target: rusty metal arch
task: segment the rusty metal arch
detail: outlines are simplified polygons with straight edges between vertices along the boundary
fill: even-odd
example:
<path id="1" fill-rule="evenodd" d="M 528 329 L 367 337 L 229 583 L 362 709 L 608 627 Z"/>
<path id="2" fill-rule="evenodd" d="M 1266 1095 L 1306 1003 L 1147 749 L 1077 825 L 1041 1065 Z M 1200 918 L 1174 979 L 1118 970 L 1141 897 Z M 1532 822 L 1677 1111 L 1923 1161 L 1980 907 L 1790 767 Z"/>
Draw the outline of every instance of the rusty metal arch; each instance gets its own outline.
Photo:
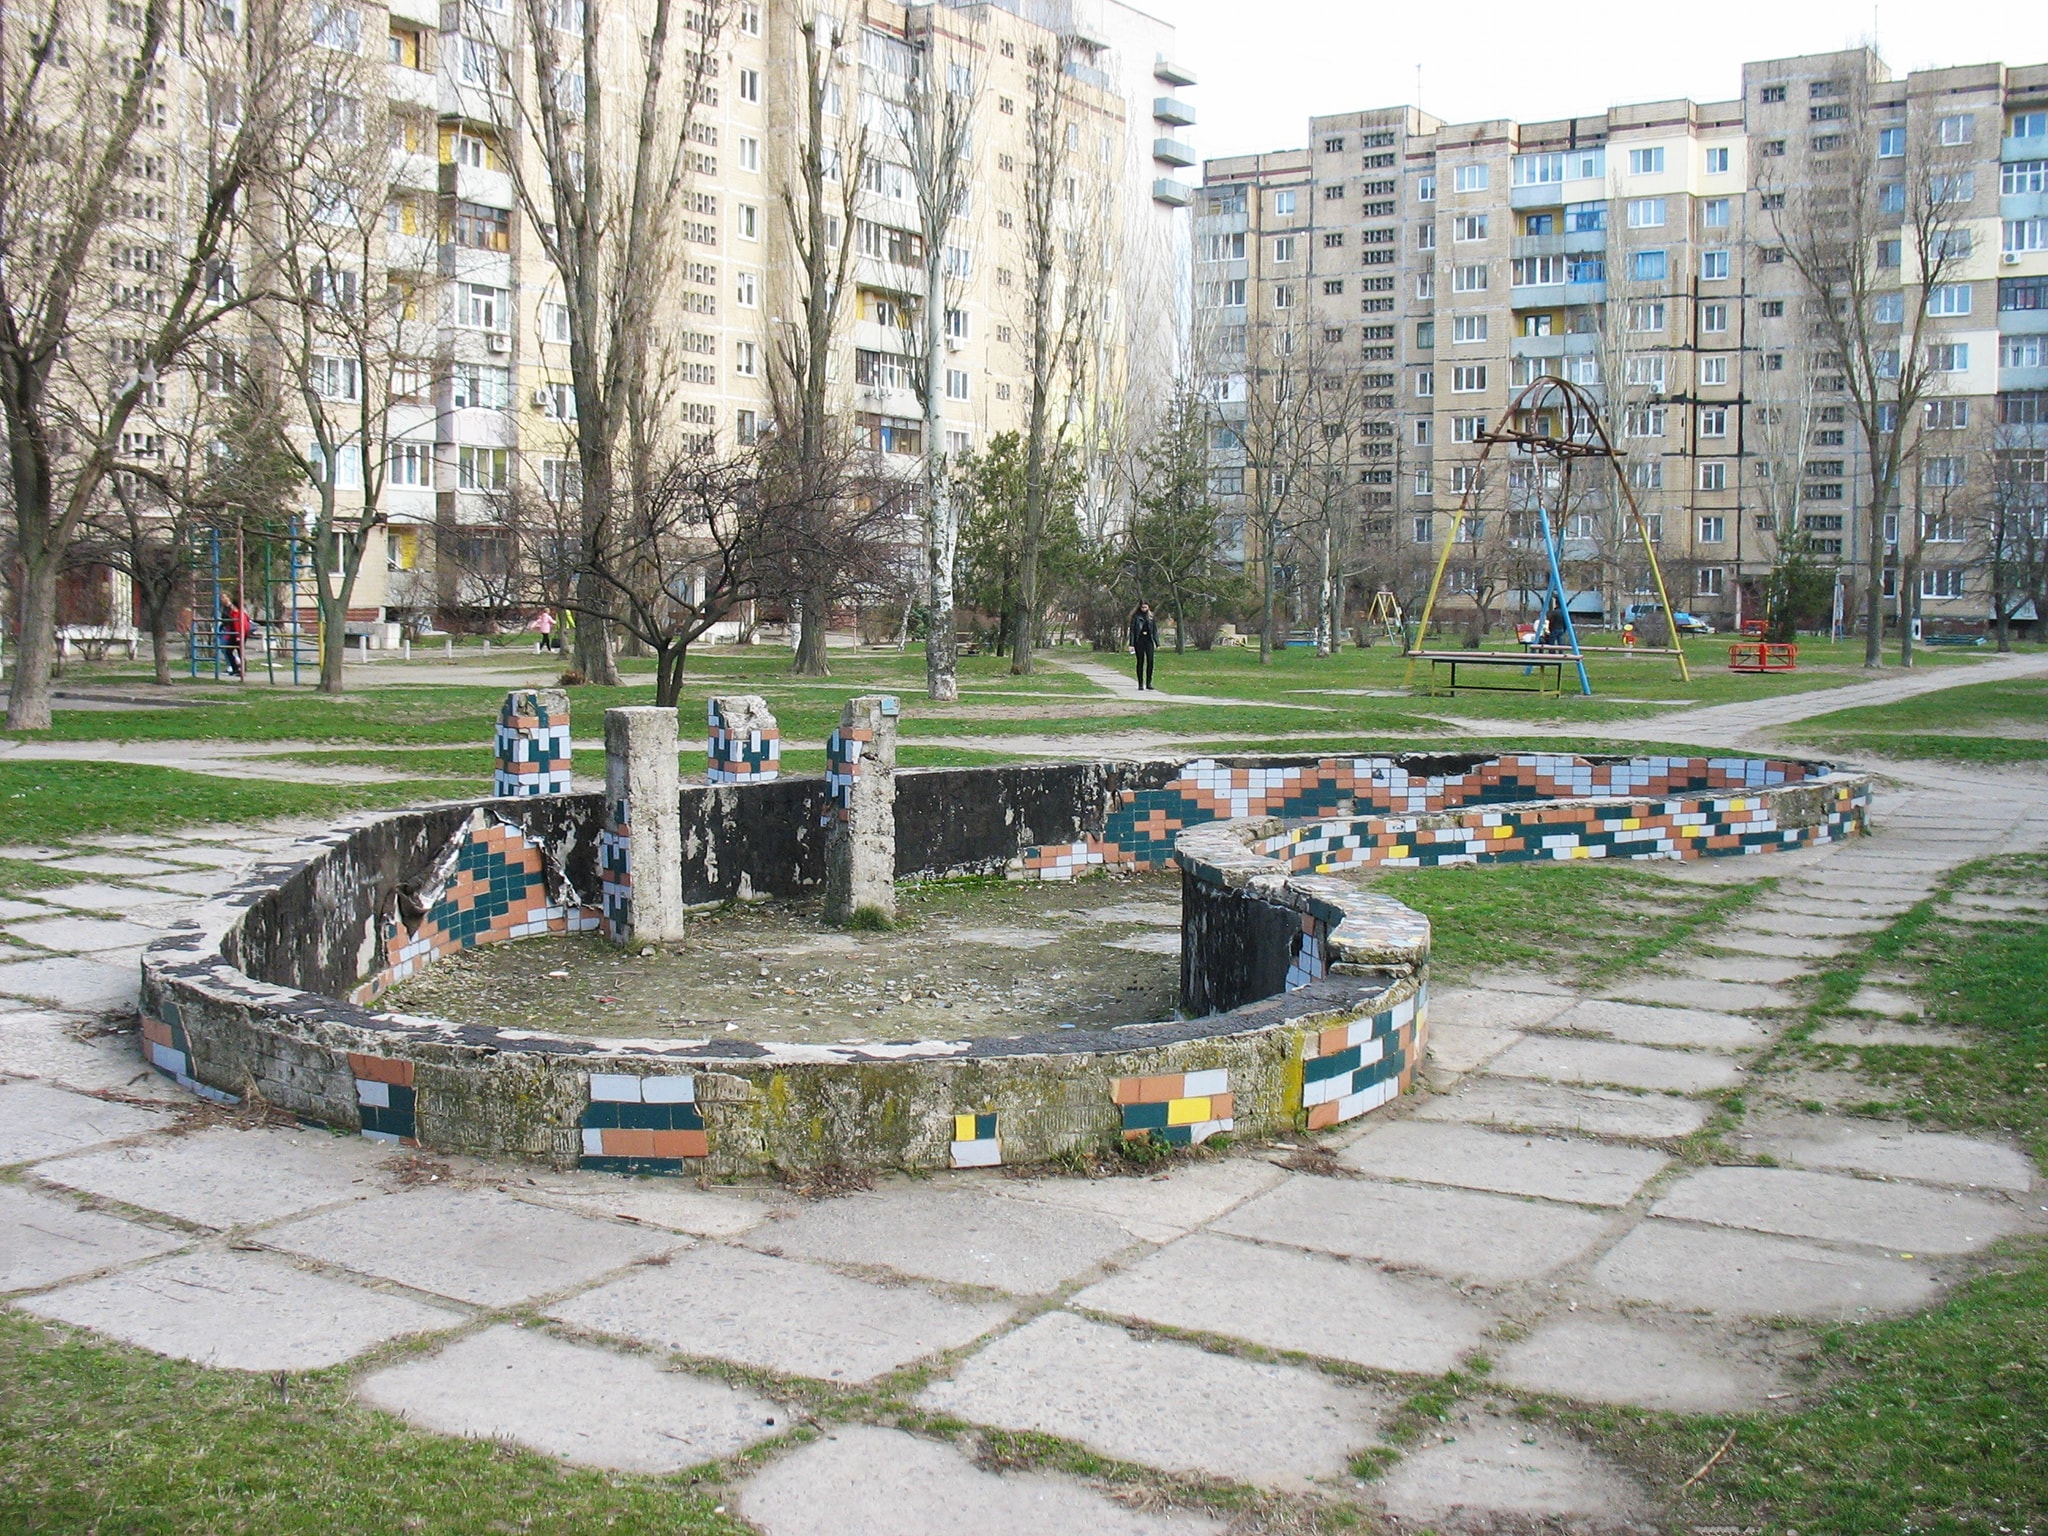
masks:
<path id="1" fill-rule="evenodd" d="M 1490 462 L 1496 445 L 1505 444 L 1526 455 L 1551 457 L 1562 464 L 1559 495 L 1560 511 L 1568 499 L 1571 467 L 1578 460 L 1604 460 L 1609 466 L 1628 516 L 1644 549 L 1669 633 L 1670 646 L 1641 648 L 1641 654 L 1669 654 L 1676 658 L 1681 679 L 1690 681 L 1689 668 L 1659 559 L 1622 462 L 1594 400 L 1580 385 L 1546 375 L 1523 387 L 1508 404 L 1497 429 L 1479 433 L 1482 450 L 1477 463 L 1482 469 Z M 1477 512 L 1476 501 L 1485 475 L 1475 476 L 1461 495 L 1436 564 L 1413 647 L 1407 654 L 1411 681 L 1414 661 L 1430 657 L 1424 646 L 1442 582 L 1462 525 Z M 1536 411 L 1561 407 L 1563 435 L 1520 430 L 1513 424 Z M 1538 512 L 1547 524 L 1548 515 L 1539 502 Z"/>

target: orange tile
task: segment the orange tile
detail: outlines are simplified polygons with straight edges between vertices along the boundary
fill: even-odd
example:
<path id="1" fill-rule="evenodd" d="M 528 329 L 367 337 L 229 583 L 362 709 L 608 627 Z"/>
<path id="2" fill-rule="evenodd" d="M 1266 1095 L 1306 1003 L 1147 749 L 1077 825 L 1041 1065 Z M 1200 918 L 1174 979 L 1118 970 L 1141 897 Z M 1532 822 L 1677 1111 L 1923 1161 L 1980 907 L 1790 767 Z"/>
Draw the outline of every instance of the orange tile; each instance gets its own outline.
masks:
<path id="1" fill-rule="evenodd" d="M 702 1158 L 708 1156 L 708 1133 L 701 1130 L 648 1131 L 653 1141 L 653 1156 L 665 1158 Z"/>
<path id="2" fill-rule="evenodd" d="M 1323 1057 L 1333 1055 L 1348 1048 L 1349 1025 L 1321 1031 L 1317 1038 L 1317 1057 Z"/>
<path id="3" fill-rule="evenodd" d="M 1234 1117 L 1234 1094 L 1230 1093 L 1210 1095 L 1210 1115 L 1212 1119 L 1226 1119 Z"/>
<path id="4" fill-rule="evenodd" d="M 1337 1123 L 1337 1103 L 1333 1100 L 1308 1107 L 1307 1128 L 1311 1130 L 1325 1129 Z"/>
<path id="5" fill-rule="evenodd" d="M 1157 1076 L 1138 1079 L 1140 1103 L 1154 1103 L 1167 1102 L 1183 1096 L 1184 1073 L 1168 1076 Z"/>
<path id="6" fill-rule="evenodd" d="M 656 1132 L 649 1130 L 611 1128 L 601 1131 L 603 1155 L 619 1157 L 651 1157 L 657 1155 L 654 1149 Z"/>
<path id="7" fill-rule="evenodd" d="M 352 1073 L 356 1078 L 401 1086 L 413 1086 L 415 1070 L 412 1061 L 355 1053 L 350 1053 L 348 1058 Z"/>
<path id="8" fill-rule="evenodd" d="M 145 1039 L 153 1043 L 167 1047 L 172 1046 L 172 1035 L 168 1025 L 153 1018 L 144 1017 L 141 1022 L 141 1031 Z"/>
<path id="9" fill-rule="evenodd" d="M 1143 1102 L 1140 1096 L 1140 1088 L 1143 1080 L 1136 1078 L 1118 1078 L 1113 1081 L 1113 1102 L 1120 1106 Z"/>

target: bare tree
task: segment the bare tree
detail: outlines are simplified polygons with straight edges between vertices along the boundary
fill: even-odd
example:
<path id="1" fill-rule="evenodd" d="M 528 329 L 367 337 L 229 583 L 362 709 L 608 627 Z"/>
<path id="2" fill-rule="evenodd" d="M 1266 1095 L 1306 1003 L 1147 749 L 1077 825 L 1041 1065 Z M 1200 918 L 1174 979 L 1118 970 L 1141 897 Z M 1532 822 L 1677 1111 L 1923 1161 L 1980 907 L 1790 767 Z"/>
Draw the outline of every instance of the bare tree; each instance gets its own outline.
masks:
<path id="1" fill-rule="evenodd" d="M 2048 454 L 2038 424 L 2001 417 L 1992 436 L 1990 493 L 1985 518 L 1993 620 L 1999 650 L 2010 650 L 2012 623 L 2030 604 L 2037 627 L 2048 608 Z"/>
<path id="2" fill-rule="evenodd" d="M 1156 601 L 1175 621 L 1175 652 L 1185 652 L 1191 618 L 1204 615 L 1227 575 L 1221 559 L 1217 505 L 1213 495 L 1208 440 L 1215 413 L 1186 378 L 1168 403 L 1165 417 L 1137 454 L 1131 498 L 1134 513 L 1124 535 L 1126 555 L 1138 596 Z"/>
<path id="3" fill-rule="evenodd" d="M 216 295 L 209 282 L 235 257 L 238 203 L 267 144 L 286 133 L 297 112 L 294 31 L 270 2 L 251 6 L 236 33 L 231 9 L 207 7 L 185 28 L 169 0 L 145 0 L 123 13 L 141 26 L 120 32 L 105 56 L 60 0 L 11 7 L 0 20 L 0 415 L 8 436 L 6 472 L 19 566 L 19 655 L 7 714 L 10 729 L 48 728 L 58 578 L 73 539 L 116 465 L 124 438 L 160 399 L 175 365 L 239 299 Z M 173 66 L 199 83 L 195 106 L 173 125 L 166 93 Z"/>
<path id="4" fill-rule="evenodd" d="M 1808 336 L 1819 355 L 1809 360 L 1816 372 L 1840 383 L 1865 451 L 1868 492 L 1865 531 L 1865 666 L 1881 666 L 1887 519 L 1903 514 L 1902 497 L 1923 401 L 1938 392 L 1948 359 L 1936 349 L 1928 295 L 1956 278 L 1970 255 L 1969 211 L 1975 195 L 1967 145 L 1943 143 L 1937 118 L 1919 120 L 1903 160 L 1891 166 L 1873 156 L 1860 136 L 1849 153 L 1798 157 L 1797 170 L 1758 176 L 1780 250 L 1804 289 Z M 1847 82 L 1846 121 L 1862 126 L 1873 122 L 1867 79 Z"/>

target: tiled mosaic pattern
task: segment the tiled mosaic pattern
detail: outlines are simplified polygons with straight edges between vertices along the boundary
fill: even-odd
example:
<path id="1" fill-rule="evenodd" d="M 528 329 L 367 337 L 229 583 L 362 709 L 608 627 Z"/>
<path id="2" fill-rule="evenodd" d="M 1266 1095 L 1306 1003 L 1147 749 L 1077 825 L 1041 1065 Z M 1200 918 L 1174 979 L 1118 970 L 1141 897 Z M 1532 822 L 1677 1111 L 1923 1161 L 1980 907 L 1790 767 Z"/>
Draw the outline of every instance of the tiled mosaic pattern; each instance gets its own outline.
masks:
<path id="1" fill-rule="evenodd" d="M 827 805 L 821 817 L 821 825 L 830 826 L 834 821 L 843 822 L 849 818 L 854 780 L 862 773 L 868 745 L 874 738 L 873 730 L 865 727 L 843 725 L 834 729 L 826 744 L 827 761 L 826 768 Z M 893 716 L 898 713 L 898 700 L 892 696 L 882 696 L 882 713 Z"/>
<path id="2" fill-rule="evenodd" d="M 631 935 L 631 907 L 630 802 L 622 797 L 606 801 L 605 823 L 598 837 L 598 864 L 600 883 L 600 929 L 606 937 L 623 944 Z"/>
<path id="3" fill-rule="evenodd" d="M 689 1161 L 709 1156 L 706 1126 L 696 1102 L 696 1078 L 691 1075 L 643 1076 L 593 1073 L 589 1080 L 590 1101 L 581 1119 L 582 1167 L 624 1173 L 682 1173 Z"/>
<path id="4" fill-rule="evenodd" d="M 509 693 L 496 728 L 494 794 L 500 796 L 531 796 L 570 793 L 571 784 L 571 749 L 570 726 L 566 706 L 555 704 L 541 691 L 528 690 Z"/>
<path id="5" fill-rule="evenodd" d="M 745 783 L 774 781 L 779 775 L 780 733 L 771 716 L 765 724 L 728 720 L 722 700 L 715 696 L 708 703 L 707 776 L 710 783 Z"/>
<path id="6" fill-rule="evenodd" d="M 1304 1045 L 1302 1099 L 1309 1129 L 1321 1129 L 1356 1118 L 1394 1099 L 1410 1085 L 1415 1064 L 1422 1059 L 1427 1027 L 1427 988 L 1417 995 L 1371 1017 L 1310 1036 Z"/>
<path id="7" fill-rule="evenodd" d="M 1327 974 L 1328 966 L 1328 920 L 1313 913 L 1304 913 L 1300 915 L 1301 933 L 1294 945 L 1292 956 L 1285 980 L 1285 990 L 1295 990 Z"/>
<path id="8" fill-rule="evenodd" d="M 1213 821 L 1258 816 L 1289 818 L 1427 814 L 1465 807 L 1558 799 L 1672 795 L 1760 789 L 1804 781 L 1812 770 L 1799 762 L 1745 758 L 1648 757 L 1620 763 L 1595 763 L 1567 754 L 1532 753 L 1503 756 L 1454 775 L 1414 775 L 1393 758 L 1328 758 L 1312 764 L 1277 767 L 1230 767 L 1208 759 L 1188 763 L 1172 781 L 1156 790 L 1124 791 L 1100 838 L 1024 849 L 1015 872 L 1022 878 L 1067 879 L 1093 866 L 1117 864 L 1159 869 L 1171 860 L 1177 832 Z"/>
<path id="9" fill-rule="evenodd" d="M 418 1146 L 414 1063 L 408 1060 L 353 1053 L 348 1058 L 355 1080 L 363 1137 L 373 1141 L 406 1146 Z"/>
<path id="10" fill-rule="evenodd" d="M 1114 1102 L 1122 1108 L 1122 1137 L 1129 1142 L 1155 1135 L 1174 1145 L 1197 1145 L 1212 1135 L 1234 1129 L 1234 1106 L 1225 1069 L 1162 1076 L 1118 1078 L 1113 1081 Z"/>
<path id="11" fill-rule="evenodd" d="M 141 1018 L 142 1056 L 152 1068 L 189 1092 L 217 1103 L 239 1104 L 239 1097 L 197 1081 L 190 1073 L 190 1044 L 184 1029 L 173 1011 L 166 1009 L 166 1017 L 160 1019 L 145 1015 Z"/>
<path id="12" fill-rule="evenodd" d="M 1836 791 L 1826 818 L 1809 826 L 1781 827 L 1769 796 L 1580 803 L 1516 811 L 1472 811 L 1426 826 L 1420 818 L 1358 818 L 1308 823 L 1254 844 L 1254 850 L 1282 861 L 1292 872 L 1326 872 L 1362 866 L 1409 868 L 1484 863 L 1595 858 L 1686 859 L 1829 843 L 1851 834 L 1864 823 L 1868 796 L 1845 786 Z"/>
<path id="13" fill-rule="evenodd" d="M 550 872 L 542 844 L 480 808 L 470 817 L 423 898 L 427 909 L 417 928 L 409 930 L 397 918 L 386 918 L 384 929 L 385 966 L 354 990 L 350 999 L 362 1005 L 415 974 L 439 956 L 477 945 L 546 933 L 585 931 L 597 927 L 599 915 L 589 908 L 560 904 L 550 890 Z"/>
<path id="14" fill-rule="evenodd" d="M 953 1116 L 953 1132 L 950 1145 L 951 1165 L 956 1168 L 999 1166 L 1002 1161 L 996 1112 L 957 1114 Z"/>

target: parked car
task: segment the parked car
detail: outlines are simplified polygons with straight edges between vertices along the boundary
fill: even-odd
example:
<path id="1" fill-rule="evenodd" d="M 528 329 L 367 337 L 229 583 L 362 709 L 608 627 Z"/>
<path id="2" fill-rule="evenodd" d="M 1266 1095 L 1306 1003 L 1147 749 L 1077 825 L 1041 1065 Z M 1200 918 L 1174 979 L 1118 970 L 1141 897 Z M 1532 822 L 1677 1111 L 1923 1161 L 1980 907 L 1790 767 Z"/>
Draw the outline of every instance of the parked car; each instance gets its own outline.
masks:
<path id="1" fill-rule="evenodd" d="M 1676 610 L 1674 617 L 1675 628 L 1681 633 L 1700 635 L 1713 634 L 1713 627 L 1711 623 L 1684 610 Z M 1640 624 L 1662 613 L 1661 605 L 1654 603 L 1628 605 L 1622 618 L 1625 624 Z"/>

